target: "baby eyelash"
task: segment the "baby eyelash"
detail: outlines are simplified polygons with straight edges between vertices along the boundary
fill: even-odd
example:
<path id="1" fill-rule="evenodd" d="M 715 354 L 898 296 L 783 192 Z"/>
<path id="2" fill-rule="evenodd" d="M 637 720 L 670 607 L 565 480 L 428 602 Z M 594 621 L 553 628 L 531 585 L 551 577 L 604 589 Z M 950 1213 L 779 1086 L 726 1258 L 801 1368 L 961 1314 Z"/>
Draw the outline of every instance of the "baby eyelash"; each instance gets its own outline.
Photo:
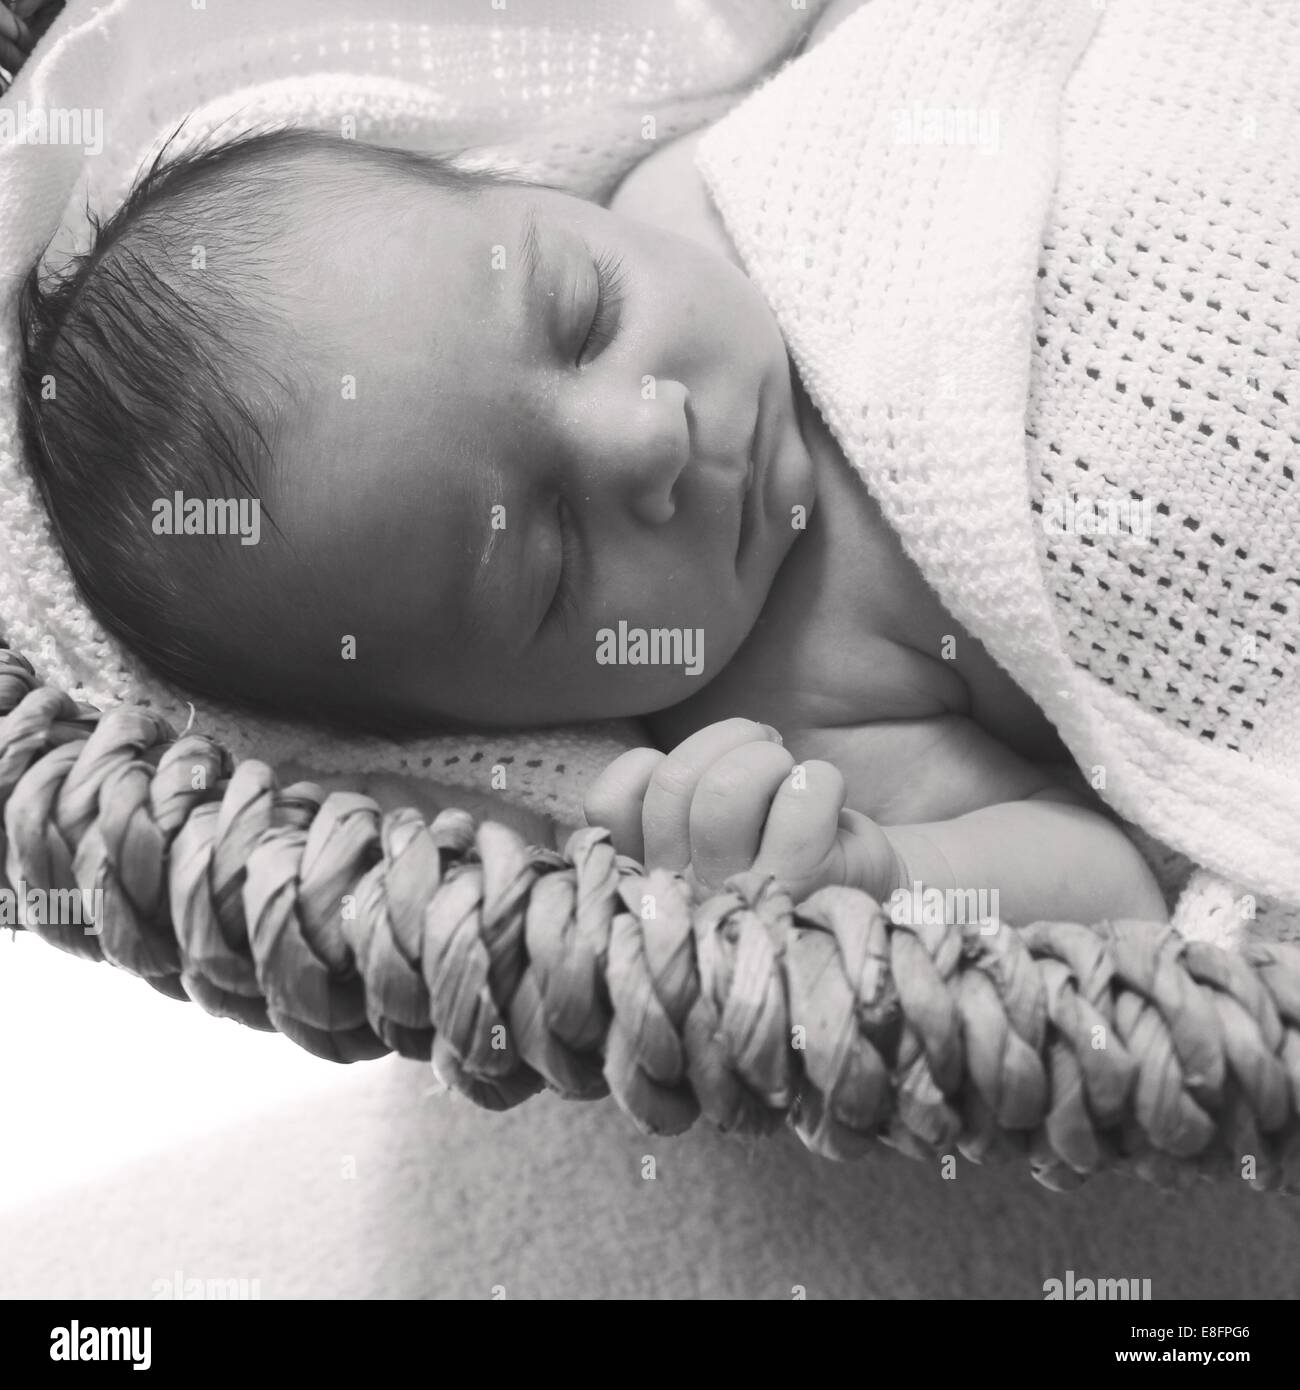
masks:
<path id="1" fill-rule="evenodd" d="M 591 330 L 583 350 L 584 357 L 592 347 L 603 348 L 612 340 L 624 300 L 625 276 L 624 261 L 622 255 L 606 252 L 596 257 L 597 287 L 598 293 L 597 306 Z"/>

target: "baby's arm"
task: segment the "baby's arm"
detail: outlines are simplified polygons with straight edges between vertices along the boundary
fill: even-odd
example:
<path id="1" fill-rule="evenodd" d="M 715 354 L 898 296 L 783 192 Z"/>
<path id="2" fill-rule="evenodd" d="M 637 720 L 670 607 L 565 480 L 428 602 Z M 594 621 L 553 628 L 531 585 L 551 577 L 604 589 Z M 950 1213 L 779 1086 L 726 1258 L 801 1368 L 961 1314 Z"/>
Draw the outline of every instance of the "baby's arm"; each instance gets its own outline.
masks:
<path id="1" fill-rule="evenodd" d="M 1073 768 L 1043 766 L 1020 757 L 965 716 L 948 715 L 920 720 L 791 733 L 787 741 L 795 758 L 821 757 L 833 762 L 845 776 L 847 803 L 870 817 L 888 839 L 896 878 L 891 888 L 911 889 L 915 882 L 941 889 L 997 889 L 1000 914 L 1013 923 L 1060 916 L 1086 921 L 1120 917 L 1166 918 L 1165 901 L 1142 855 L 1097 800 L 1088 796 Z"/>
<path id="2" fill-rule="evenodd" d="M 1168 918 L 1164 898 L 1142 856 L 1116 823 L 1064 789 L 1053 789 L 1021 801 L 995 804 L 950 820 L 914 825 L 882 827 L 893 854 L 894 881 L 883 901 L 895 890 L 910 891 L 917 882 L 925 888 L 995 891 L 999 918 L 1013 924 L 1058 919 L 1086 922 L 1132 918 L 1161 921 Z"/>

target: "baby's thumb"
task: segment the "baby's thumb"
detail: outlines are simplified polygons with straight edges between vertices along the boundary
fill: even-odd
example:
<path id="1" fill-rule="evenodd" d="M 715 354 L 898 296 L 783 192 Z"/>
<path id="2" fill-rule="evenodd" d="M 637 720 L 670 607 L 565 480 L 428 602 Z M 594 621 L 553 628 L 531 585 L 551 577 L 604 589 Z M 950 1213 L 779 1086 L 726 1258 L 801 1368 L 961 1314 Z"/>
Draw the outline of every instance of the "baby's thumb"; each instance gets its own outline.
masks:
<path id="1" fill-rule="evenodd" d="M 587 825 L 609 828 L 614 846 L 618 852 L 644 862 L 642 816 L 644 797 L 656 770 L 667 755 L 654 748 L 642 747 L 627 751 L 614 760 L 590 785 L 584 797 L 583 810 Z"/>

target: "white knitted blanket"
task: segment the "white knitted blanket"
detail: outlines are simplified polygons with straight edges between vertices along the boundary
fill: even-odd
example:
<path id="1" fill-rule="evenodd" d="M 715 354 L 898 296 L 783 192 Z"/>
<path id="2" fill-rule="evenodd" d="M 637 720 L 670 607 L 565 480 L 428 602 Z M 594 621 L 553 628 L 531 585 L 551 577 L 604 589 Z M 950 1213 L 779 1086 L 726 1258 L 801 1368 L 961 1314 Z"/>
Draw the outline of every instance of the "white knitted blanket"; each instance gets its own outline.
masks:
<path id="1" fill-rule="evenodd" d="M 821 45 L 769 81 L 702 138 L 696 160 L 748 271 L 772 306 L 809 393 L 938 595 L 1053 720 L 1084 773 L 1121 815 L 1200 867 L 1174 919 L 1192 934 L 1226 940 L 1254 909 L 1286 931 L 1281 904 L 1300 904 L 1300 244 L 1300 6 L 1243 0 L 873 0 Z"/>
<path id="2" fill-rule="evenodd" d="M 438 151 L 472 145 L 485 160 L 602 202 L 656 141 L 665 142 L 721 115 L 796 44 L 826 0 L 795 8 L 784 0 L 659 0 L 650 12 L 621 0 L 514 0 L 504 9 L 481 0 L 226 0 L 197 9 L 186 0 L 72 0 L 0 106 L 0 629 L 43 677 L 88 703 L 148 702 L 180 730 L 190 717 L 186 694 L 159 682 L 102 630 L 78 595 L 50 533 L 40 500 L 19 462 L 15 431 L 17 338 L 13 296 L 22 276 L 57 232 L 55 255 L 86 242 L 85 204 L 102 215 L 112 210 L 158 144 L 188 114 L 188 139 L 222 125 L 227 134 L 267 123 L 308 124 L 343 132 L 350 121 L 357 139 Z M 618 753 L 646 740 L 636 721 L 401 742 L 326 737 L 302 725 L 253 717 L 199 701 L 194 729 L 220 740 L 237 756 L 300 764 L 320 773 L 371 770 L 410 774 L 499 794 L 570 824 L 579 824 L 584 786 Z"/>

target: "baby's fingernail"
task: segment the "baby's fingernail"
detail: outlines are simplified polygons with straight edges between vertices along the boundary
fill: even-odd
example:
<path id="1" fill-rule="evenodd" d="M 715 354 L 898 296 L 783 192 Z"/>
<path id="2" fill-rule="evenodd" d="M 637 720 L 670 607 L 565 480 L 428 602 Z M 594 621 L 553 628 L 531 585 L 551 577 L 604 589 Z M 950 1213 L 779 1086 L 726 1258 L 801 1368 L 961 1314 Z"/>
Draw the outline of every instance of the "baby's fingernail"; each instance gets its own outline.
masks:
<path id="1" fill-rule="evenodd" d="M 774 742 L 779 745 L 783 746 L 783 740 L 779 732 L 772 726 L 765 724 L 760 724 L 760 728 L 764 734 L 768 741 Z"/>

